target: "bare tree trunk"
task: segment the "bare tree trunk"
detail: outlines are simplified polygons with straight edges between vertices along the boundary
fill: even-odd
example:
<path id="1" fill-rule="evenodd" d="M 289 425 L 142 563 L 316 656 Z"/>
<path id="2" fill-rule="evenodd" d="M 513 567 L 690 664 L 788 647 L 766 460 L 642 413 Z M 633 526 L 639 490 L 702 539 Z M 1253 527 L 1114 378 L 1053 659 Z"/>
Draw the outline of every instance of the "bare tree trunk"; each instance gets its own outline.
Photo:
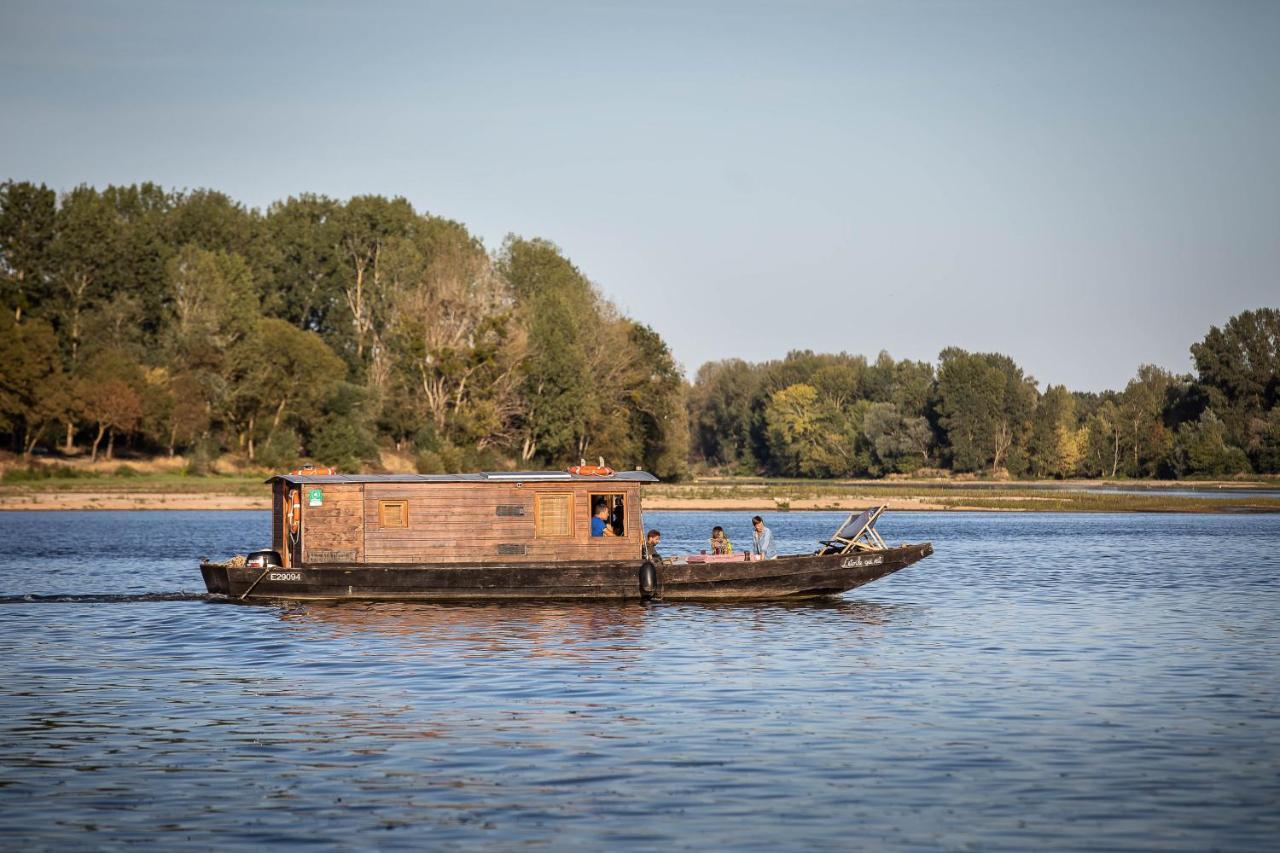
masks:
<path id="1" fill-rule="evenodd" d="M 1111 476 L 1114 479 L 1117 475 L 1118 467 L 1118 463 L 1120 455 L 1119 448 L 1119 437 L 1120 433 L 1118 427 L 1113 430 L 1114 443 L 1113 452 L 1113 462 Z"/>
<path id="2" fill-rule="evenodd" d="M 29 461 L 31 457 L 35 445 L 38 441 L 41 430 L 37 430 L 29 429 L 26 436 L 23 446 L 23 457 L 24 461 Z"/>
<path id="3" fill-rule="evenodd" d="M 255 423 L 255 416 L 250 416 L 248 424 L 247 435 L 248 435 L 247 446 L 248 458 L 250 462 L 254 461 L 255 457 L 254 429 Z"/>
<path id="4" fill-rule="evenodd" d="M 91 463 L 96 462 L 97 454 L 99 445 L 106 431 L 106 427 L 100 422 L 99 422 L 97 434 L 92 444 L 91 459 Z"/>
<path id="5" fill-rule="evenodd" d="M 114 427 L 108 431 L 108 442 L 106 454 L 106 459 L 109 461 L 113 459 L 115 432 Z"/>
<path id="6" fill-rule="evenodd" d="M 1008 423 L 1002 423 L 999 430 L 996 434 L 995 441 L 994 455 L 992 467 L 993 473 L 999 469 L 1001 460 L 1011 444 L 1012 440 L 1011 430 Z"/>
<path id="7" fill-rule="evenodd" d="M 272 436 L 281 423 L 288 399 L 287 395 L 281 397 L 281 399 L 274 416 L 269 433 L 268 438 Z"/>
<path id="8" fill-rule="evenodd" d="M 75 449 L 74 444 L 74 422 L 68 419 L 65 423 L 66 430 L 65 437 L 64 452 L 68 454 L 73 453 Z"/>
<path id="9" fill-rule="evenodd" d="M 1135 419 L 1134 424 L 1133 440 L 1134 444 L 1134 476 L 1141 476 L 1139 445 L 1139 433 L 1140 425 L 1139 421 Z"/>

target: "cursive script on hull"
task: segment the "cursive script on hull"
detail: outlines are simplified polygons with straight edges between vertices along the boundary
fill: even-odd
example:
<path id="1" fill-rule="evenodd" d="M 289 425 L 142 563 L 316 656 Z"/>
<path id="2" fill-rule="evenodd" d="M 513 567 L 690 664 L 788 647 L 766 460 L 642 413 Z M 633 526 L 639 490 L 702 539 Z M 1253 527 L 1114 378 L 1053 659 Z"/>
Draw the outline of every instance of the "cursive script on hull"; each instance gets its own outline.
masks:
<path id="1" fill-rule="evenodd" d="M 841 563 L 841 567 L 846 569 L 851 568 L 880 565 L 884 563 L 884 555 L 861 555 L 846 557 Z"/>

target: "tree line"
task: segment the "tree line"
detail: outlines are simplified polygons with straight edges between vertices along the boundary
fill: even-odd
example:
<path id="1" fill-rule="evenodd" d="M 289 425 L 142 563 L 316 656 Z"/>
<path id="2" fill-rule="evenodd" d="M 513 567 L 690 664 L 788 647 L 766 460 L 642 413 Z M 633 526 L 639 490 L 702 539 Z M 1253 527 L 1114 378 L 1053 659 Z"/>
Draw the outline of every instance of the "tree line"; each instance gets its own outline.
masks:
<path id="1" fill-rule="evenodd" d="M 794 352 L 781 360 L 754 365 L 735 359 L 706 364 L 698 371 L 689 396 L 693 454 L 705 465 L 725 471 L 808 477 L 875 477 L 942 469 L 953 472 L 1042 478 L 1107 477 L 1166 478 L 1280 473 L 1280 310 L 1264 308 L 1235 316 L 1190 347 L 1197 375 L 1177 375 L 1154 365 L 1142 365 L 1123 390 L 1091 393 L 1050 386 L 1040 393 L 1037 382 L 1006 355 L 945 348 L 936 363 L 897 361 L 884 352 L 872 363 L 862 356 Z"/>
<path id="2" fill-rule="evenodd" d="M 1008 356 L 946 348 L 935 363 L 802 351 L 759 365 L 733 359 L 705 364 L 688 384 L 659 333 L 622 315 L 553 243 L 511 236 L 492 253 L 459 222 L 417 211 L 403 198 L 300 195 L 254 211 L 213 190 L 171 191 L 152 184 L 77 188 L 60 196 L 44 185 L 9 180 L 0 189 L 0 438 L 25 457 L 43 448 L 112 458 L 121 442 L 143 453 L 183 454 L 196 471 L 227 451 L 263 468 L 286 468 L 303 456 L 351 470 L 375 466 L 382 448 L 410 455 L 421 472 L 552 466 L 603 456 L 614 467 L 640 466 L 670 480 L 694 470 L 810 477 L 880 476 L 936 470 L 1046 477 L 1170 477 L 1280 472 L 1280 311 L 1265 308 L 1240 314 L 1192 346 L 1196 375 L 1179 375 L 1145 364 L 1123 390 L 1095 394 L 1039 385 Z"/>
<path id="3" fill-rule="evenodd" d="M 343 202 L 315 195 L 292 196 L 259 213 L 213 191 L 174 192 L 149 184 L 99 189 L 82 186 L 60 196 L 46 186 L 11 180 L 0 187 L 0 437 L 26 456 L 44 444 L 110 458 L 122 441 L 146 452 L 185 453 L 198 469 L 228 450 L 261 467 L 287 467 L 303 455 L 350 470 L 376 463 L 382 445 L 412 455 L 423 473 L 509 465 L 552 465 L 604 455 L 615 466 L 641 466 L 667 477 L 680 477 L 688 462 L 685 381 L 658 333 L 620 314 L 554 244 L 511 236 L 492 254 L 458 222 L 418 212 L 404 199 L 362 195 Z"/>

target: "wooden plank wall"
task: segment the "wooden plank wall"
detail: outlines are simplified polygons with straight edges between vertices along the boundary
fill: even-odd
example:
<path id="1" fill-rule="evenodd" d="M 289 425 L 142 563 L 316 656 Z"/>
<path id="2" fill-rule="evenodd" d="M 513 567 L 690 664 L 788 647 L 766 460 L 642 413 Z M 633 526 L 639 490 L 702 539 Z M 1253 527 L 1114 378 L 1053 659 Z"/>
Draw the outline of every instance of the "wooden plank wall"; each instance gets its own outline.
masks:
<path id="1" fill-rule="evenodd" d="M 551 560 L 639 559 L 642 539 L 638 484 L 572 483 L 478 483 L 366 484 L 364 504 L 364 560 L 371 563 L 438 562 L 533 562 Z M 573 536 L 557 538 L 535 538 L 534 495 L 538 493 L 572 493 Z M 625 537 L 590 538 L 590 494 L 623 493 L 626 497 L 626 533 Z M 409 527 L 401 529 L 379 527 L 378 501 L 382 500 L 408 500 Z M 498 506 L 522 506 L 523 516 L 498 516 Z M 512 553 L 501 553 L 499 546 L 523 546 L 524 554 Z"/>
<path id="2" fill-rule="evenodd" d="M 364 496 L 364 484 L 340 484 L 306 485 L 300 486 L 302 509 L 303 563 L 344 563 L 365 561 Z M 308 492 L 315 488 L 323 489 L 323 505 L 319 507 L 308 506 Z"/>

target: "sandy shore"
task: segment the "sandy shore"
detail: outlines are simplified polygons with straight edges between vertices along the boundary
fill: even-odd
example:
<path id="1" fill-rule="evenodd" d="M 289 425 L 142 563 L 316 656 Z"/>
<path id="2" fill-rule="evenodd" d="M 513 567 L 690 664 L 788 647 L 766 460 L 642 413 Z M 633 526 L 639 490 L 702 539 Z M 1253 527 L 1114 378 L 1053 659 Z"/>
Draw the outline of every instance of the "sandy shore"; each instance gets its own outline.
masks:
<path id="1" fill-rule="evenodd" d="M 270 494 L 257 497 L 234 495 L 153 492 L 60 491 L 54 492 L 12 493 L 0 494 L 0 510 L 45 510 L 49 511 L 72 510 L 270 510 Z"/>

